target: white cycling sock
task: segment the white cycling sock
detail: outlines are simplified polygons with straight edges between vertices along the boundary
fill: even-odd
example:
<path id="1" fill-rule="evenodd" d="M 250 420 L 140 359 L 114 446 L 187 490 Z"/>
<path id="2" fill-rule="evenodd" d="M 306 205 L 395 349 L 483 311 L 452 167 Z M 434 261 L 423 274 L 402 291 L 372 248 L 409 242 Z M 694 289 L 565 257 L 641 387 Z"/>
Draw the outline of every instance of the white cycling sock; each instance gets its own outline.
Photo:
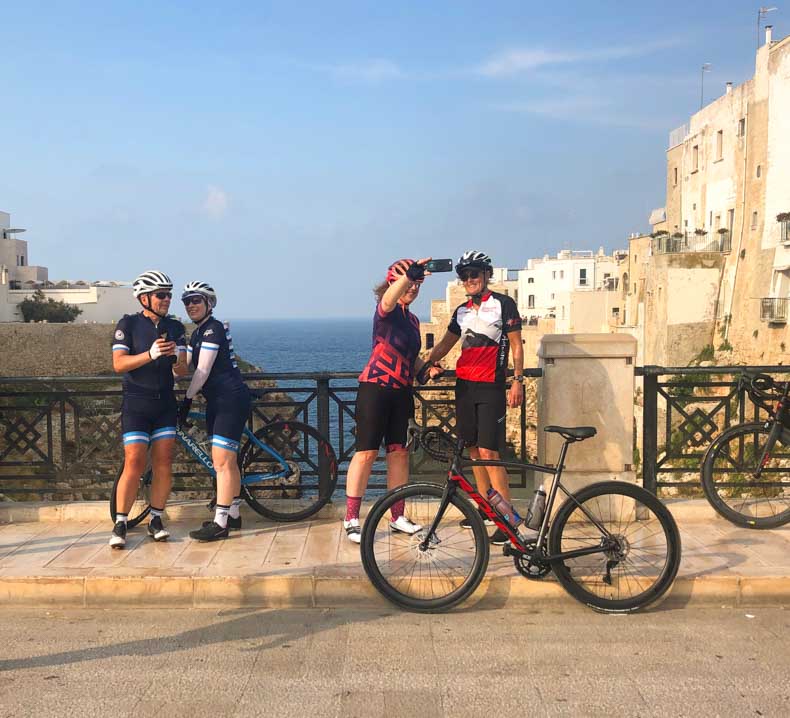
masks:
<path id="1" fill-rule="evenodd" d="M 229 512 L 230 506 L 224 505 L 216 504 L 215 509 L 215 515 L 214 522 L 222 528 L 227 528 Z"/>
<path id="2" fill-rule="evenodd" d="M 234 498 L 229 510 L 229 514 L 231 518 L 236 519 L 240 518 L 240 508 L 241 500 L 240 495 Z"/>

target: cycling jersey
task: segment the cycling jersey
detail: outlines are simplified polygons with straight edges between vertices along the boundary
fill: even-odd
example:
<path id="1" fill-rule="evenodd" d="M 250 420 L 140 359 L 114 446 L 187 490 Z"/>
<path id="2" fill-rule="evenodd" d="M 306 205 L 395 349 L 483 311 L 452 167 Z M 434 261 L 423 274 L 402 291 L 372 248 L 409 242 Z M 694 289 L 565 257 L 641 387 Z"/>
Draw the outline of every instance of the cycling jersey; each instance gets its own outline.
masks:
<path id="1" fill-rule="evenodd" d="M 163 318 L 156 324 L 142 312 L 132 315 L 125 315 L 118 323 L 115 330 L 112 347 L 113 352 L 119 351 L 135 355 L 147 353 L 156 340 L 166 333 L 166 340 L 176 342 L 177 354 L 186 351 L 185 330 L 183 325 L 175 319 L 168 317 Z M 138 368 L 123 374 L 123 393 L 152 398 L 169 397 L 173 395 L 174 380 L 172 369 L 175 362 L 175 357 L 161 357 Z"/>
<path id="2" fill-rule="evenodd" d="M 390 312 L 386 314 L 378 303 L 374 316 L 372 352 L 368 362 L 359 377 L 359 382 L 368 382 L 391 388 L 402 388 L 410 386 L 413 382 L 415 361 L 421 348 L 419 319 L 400 303 Z"/>
<path id="3" fill-rule="evenodd" d="M 201 391 L 205 397 L 209 400 L 221 394 L 241 390 L 246 391 L 246 387 L 240 373 L 234 352 L 232 340 L 228 327 L 217 319 L 211 317 L 198 327 L 191 335 L 188 350 L 190 354 L 190 364 L 192 368 L 197 369 L 201 352 L 215 352 L 216 356 L 208 376 L 202 386 Z"/>
<path id="4" fill-rule="evenodd" d="M 521 321 L 515 301 L 508 296 L 488 291 L 481 297 L 481 304 L 476 309 L 472 299 L 456 308 L 447 330 L 462 337 L 461 353 L 456 366 L 457 378 L 471 381 L 504 384 L 507 369 L 509 345 L 507 333 L 521 329 Z"/>

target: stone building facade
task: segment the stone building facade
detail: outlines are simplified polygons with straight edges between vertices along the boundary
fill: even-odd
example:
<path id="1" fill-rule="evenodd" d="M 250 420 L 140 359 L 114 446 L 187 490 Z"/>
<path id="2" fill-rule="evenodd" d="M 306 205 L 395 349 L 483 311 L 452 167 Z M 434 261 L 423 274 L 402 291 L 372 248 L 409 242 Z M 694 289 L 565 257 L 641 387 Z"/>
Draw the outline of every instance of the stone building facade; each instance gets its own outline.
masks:
<path id="1" fill-rule="evenodd" d="M 728 83 L 725 94 L 693 115 L 687 124 L 671 133 L 667 159 L 665 224 L 654 226 L 668 233 L 652 240 L 655 267 L 667 268 L 665 276 L 658 272 L 645 277 L 645 289 L 638 301 L 635 295 L 629 302 L 644 308 L 645 356 L 652 363 L 671 363 L 671 358 L 686 355 L 707 336 L 706 343 L 728 353 L 731 362 L 769 364 L 787 362 L 790 342 L 787 326 L 790 306 L 790 36 L 776 43 L 768 26 L 765 44 L 757 50 L 754 77 L 736 88 Z M 660 333 L 662 317 L 666 317 L 667 330 L 664 338 L 650 336 L 654 325 Z M 711 292 L 717 271 L 720 275 L 717 292 Z M 683 327 L 674 335 L 672 327 Z"/>

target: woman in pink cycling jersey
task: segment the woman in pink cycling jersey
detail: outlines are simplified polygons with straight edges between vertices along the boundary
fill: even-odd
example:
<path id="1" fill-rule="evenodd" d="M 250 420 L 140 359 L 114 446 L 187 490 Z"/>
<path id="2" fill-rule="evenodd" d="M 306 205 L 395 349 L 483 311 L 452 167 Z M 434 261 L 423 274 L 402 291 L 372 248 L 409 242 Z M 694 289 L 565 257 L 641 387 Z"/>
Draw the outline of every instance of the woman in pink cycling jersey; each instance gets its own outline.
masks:
<path id="1" fill-rule="evenodd" d="M 418 356 L 421 347 L 419 320 L 408 308 L 416 298 L 425 276 L 429 274 L 423 267 L 430 258 L 415 261 L 408 259 L 400 260 L 389 266 L 385 281 L 373 290 L 378 300 L 374 316 L 372 353 L 360 376 L 356 407 L 356 452 L 349 466 L 346 490 L 346 513 L 343 526 L 349 540 L 360 544 L 361 536 L 359 516 L 361 502 L 382 442 L 386 445 L 387 485 L 390 489 L 406 484 L 409 474 L 408 453 L 406 449 L 408 421 L 414 414 L 412 384 L 417 375 L 423 382 L 441 373 L 441 369 L 428 367 Z M 393 506 L 390 526 L 392 530 L 412 534 L 422 528 L 405 517 L 403 501 Z"/>

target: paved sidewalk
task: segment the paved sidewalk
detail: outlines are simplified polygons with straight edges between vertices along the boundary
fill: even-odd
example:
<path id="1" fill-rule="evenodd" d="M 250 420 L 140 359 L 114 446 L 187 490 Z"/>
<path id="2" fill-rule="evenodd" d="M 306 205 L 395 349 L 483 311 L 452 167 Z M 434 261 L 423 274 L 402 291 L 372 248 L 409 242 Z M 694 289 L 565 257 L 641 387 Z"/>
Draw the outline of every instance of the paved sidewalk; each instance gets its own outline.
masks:
<path id="1" fill-rule="evenodd" d="M 83 505 L 82 514 L 72 506 L 70 516 L 50 510 L 49 520 L 17 521 L 30 515 L 29 507 L 5 504 L 0 509 L 0 532 L 0 604 L 34 606 L 220 607 L 225 606 L 299 607 L 386 606 L 367 579 L 360 563 L 358 547 L 347 540 L 331 507 L 316 520 L 293 524 L 273 524 L 245 511 L 243 532 L 221 542 L 202 544 L 188 539 L 188 532 L 209 515 L 200 505 L 173 506 L 168 526 L 173 536 L 165 543 L 150 541 L 143 526 L 130 532 L 126 551 L 112 551 L 107 544 L 111 527 L 105 504 Z M 738 528 L 704 510 L 672 506 L 682 534 L 683 558 L 677 581 L 667 599 L 673 605 L 790 606 L 790 525 L 773 531 L 757 531 Z M 541 604 L 576 604 L 551 577 L 541 581 L 528 581 L 515 573 L 512 560 L 493 547 L 487 577 L 470 601 L 489 606 L 514 607 Z"/>

